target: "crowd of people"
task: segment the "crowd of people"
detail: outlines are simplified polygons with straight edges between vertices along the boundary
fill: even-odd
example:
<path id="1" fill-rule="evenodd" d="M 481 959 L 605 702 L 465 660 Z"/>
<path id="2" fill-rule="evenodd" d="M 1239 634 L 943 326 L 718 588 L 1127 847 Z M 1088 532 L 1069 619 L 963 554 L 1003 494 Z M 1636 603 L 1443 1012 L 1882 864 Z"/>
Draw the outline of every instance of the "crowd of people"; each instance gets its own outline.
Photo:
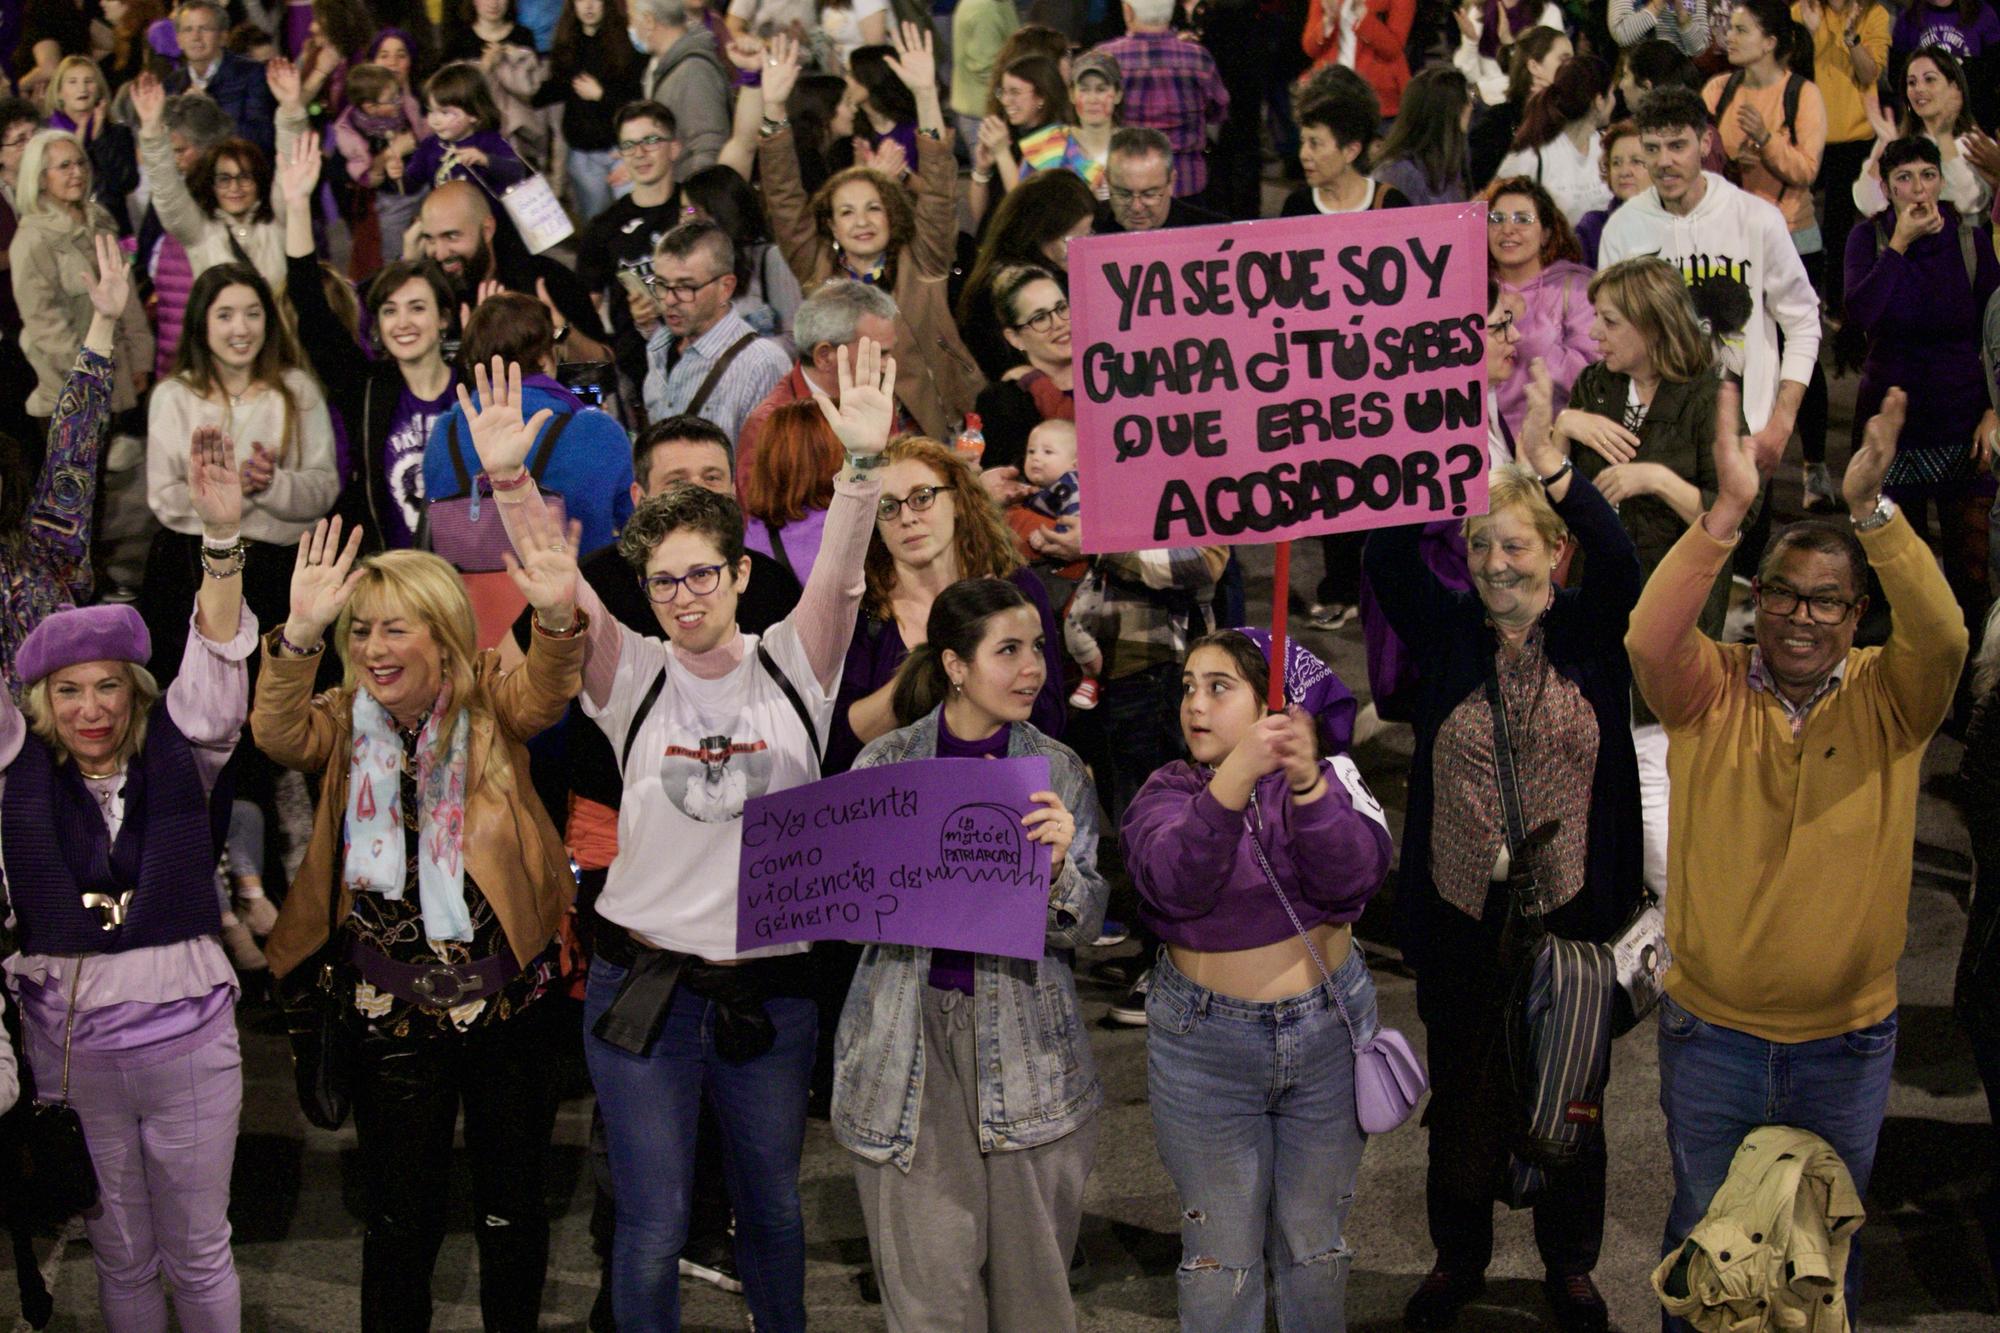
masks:
<path id="1" fill-rule="evenodd" d="M 1556 1326 L 1602 1331 L 1603 1127 L 1526 1189 L 1494 1067 L 1518 919 L 1561 939 L 1603 944 L 1660 902 L 1673 963 L 1656 1018 L 1673 1179 L 1663 1255 L 1696 1234 L 1751 1132 L 1776 1123 L 1817 1134 L 1864 1195 L 1890 1087 L 1920 768 L 1935 731 L 1960 736 L 1980 875 L 2000 863 L 1989 807 L 2000 765 L 2000 267 L 1999 18 L 1985 0 L 1778 0 L 1107 2 L 702 0 L 32 0 L 0 21 L 10 93 L 0 106 L 0 829 L 10 943 L 0 1100 L 61 1097 L 80 1117 L 100 1197 L 86 1217 L 103 1324 L 118 1333 L 243 1326 L 227 1209 L 243 1096 L 237 1005 L 271 1000 L 337 1028 L 360 1153 L 363 1328 L 428 1328 L 433 1270 L 454 1207 L 471 1210 L 486 1328 L 536 1328 L 550 1253 L 546 1176 L 566 1051 L 588 1071 L 602 1284 L 592 1328 L 678 1329 L 684 1280 L 740 1291 L 759 1330 L 804 1328 L 807 1225 L 798 1178 L 809 1116 L 849 1154 L 889 1329 L 1074 1330 L 1070 1284 L 1104 1096 L 1077 994 L 1078 949 L 1121 945 L 1109 1021 L 1144 1028 L 1154 1141 L 1180 1202 L 1179 1318 L 1187 1331 L 1343 1328 L 1361 1158 L 1360 1055 L 1382 1030 L 1357 920 L 1385 885 L 1427 1041 L 1431 1270 L 1406 1301 L 1407 1328 L 1446 1329 L 1484 1289 L 1498 1201 L 1530 1208 Z M 1243 563 L 1223 545 L 1085 555 L 1072 363 L 1071 244 L 1091 235 L 1475 202 L 1485 204 L 1488 513 L 1322 540 L 1301 643 L 1246 624 Z M 1050 772 L 1022 826 L 1053 867 L 1040 960 L 881 943 L 738 947 L 743 802 L 846 771 L 922 759 L 1027 757 Z M 1957 1002 L 2000 1121 L 2000 896 L 1979 885 Z M 1399 839 L 1350 752 L 1393 724 L 1415 735 Z M 1829 451 L 1828 375 L 1859 371 L 1851 441 Z M 1365 647 L 1365 693 L 1316 654 L 1341 633 Z M 1774 482 L 1797 435 L 1804 516 L 1780 515 Z M 1859 1311 L 1858 1250 L 1825 1297 Z M 472 1198 L 450 1200 L 461 1108 Z"/>

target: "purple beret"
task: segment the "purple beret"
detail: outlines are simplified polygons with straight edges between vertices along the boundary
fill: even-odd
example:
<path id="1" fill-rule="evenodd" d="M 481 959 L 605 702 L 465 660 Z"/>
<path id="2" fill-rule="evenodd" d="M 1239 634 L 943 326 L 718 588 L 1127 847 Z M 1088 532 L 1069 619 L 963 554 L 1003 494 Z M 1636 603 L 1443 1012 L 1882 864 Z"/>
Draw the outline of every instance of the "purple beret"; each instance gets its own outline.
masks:
<path id="1" fill-rule="evenodd" d="M 23 641 L 16 654 L 16 670 L 23 684 L 32 684 L 61 669 L 83 663 L 110 660 L 146 665 L 151 655 L 150 637 L 142 616 L 131 605 L 107 604 L 83 608 L 65 607 L 46 617 Z"/>
<path id="2" fill-rule="evenodd" d="M 150 25 L 147 31 L 147 41 L 152 50 L 161 57 L 171 60 L 179 58 L 181 54 L 174 22 L 172 18 L 161 18 Z"/>
<path id="3" fill-rule="evenodd" d="M 1286 703 L 1300 706 L 1318 722 L 1325 753 L 1330 756 L 1348 751 L 1351 745 L 1358 702 L 1340 679 L 1318 656 L 1302 646 L 1296 638 L 1287 636 L 1284 687 Z M 1260 627 L 1241 627 L 1237 631 L 1251 640 L 1269 664 L 1271 650 L 1270 631 Z M 1258 682 L 1260 693 L 1265 682 Z"/>

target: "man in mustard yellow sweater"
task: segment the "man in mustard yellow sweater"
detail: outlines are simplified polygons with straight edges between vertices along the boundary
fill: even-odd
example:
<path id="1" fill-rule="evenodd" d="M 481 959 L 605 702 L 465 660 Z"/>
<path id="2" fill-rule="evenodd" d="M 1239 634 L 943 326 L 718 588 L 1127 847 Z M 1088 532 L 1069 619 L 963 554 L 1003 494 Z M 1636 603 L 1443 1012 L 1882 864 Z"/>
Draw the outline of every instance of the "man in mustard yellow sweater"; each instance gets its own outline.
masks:
<path id="1" fill-rule="evenodd" d="M 1676 1183 L 1665 1248 L 1675 1247 L 1704 1215 L 1741 1139 L 1759 1125 L 1778 1123 L 1810 1130 L 1830 1142 L 1865 1193 L 1890 1084 L 1897 1031 L 1895 969 L 1903 948 L 1921 757 L 1949 707 L 1969 641 L 1962 615 L 1928 547 L 1879 490 L 1904 422 L 1906 395 L 1892 388 L 1849 465 L 1842 486 L 1851 518 L 1802 522 L 1780 533 L 1763 559 L 1757 584 L 1756 645 L 1719 645 L 1696 630 L 1696 618 L 1758 489 L 1758 461 L 1738 431 L 1737 392 L 1725 386 L 1715 446 L 1719 496 L 1656 569 L 1633 613 L 1626 642 L 1637 686 L 1669 734 L 1668 938 L 1674 957 L 1660 1014 L 1660 1080 Z M 1874 567 L 1892 606 L 1892 635 L 1882 648 L 1854 649 L 1855 628 L 1866 607 L 1864 562 Z M 1846 1276 L 1849 1310 L 1858 1308 L 1858 1250 Z"/>

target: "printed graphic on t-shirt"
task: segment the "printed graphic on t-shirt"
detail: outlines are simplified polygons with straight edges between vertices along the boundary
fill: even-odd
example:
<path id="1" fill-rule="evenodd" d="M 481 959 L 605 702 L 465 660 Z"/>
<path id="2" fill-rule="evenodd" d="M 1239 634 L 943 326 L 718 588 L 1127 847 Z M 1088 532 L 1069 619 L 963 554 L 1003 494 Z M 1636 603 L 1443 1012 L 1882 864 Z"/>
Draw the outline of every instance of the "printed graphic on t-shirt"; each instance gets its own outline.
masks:
<path id="1" fill-rule="evenodd" d="M 1748 260 L 1716 255 L 1664 257 L 1681 269 L 1693 304 L 1713 342 L 1720 371 L 1741 377 L 1745 363 L 1746 326 L 1756 305 L 1750 287 L 1754 264 Z"/>
<path id="2" fill-rule="evenodd" d="M 1927 47 L 1939 47 L 1951 53 L 1962 62 L 1978 54 L 1965 31 L 1953 22 L 1934 22 L 1923 26 L 1912 49 L 1917 50 Z"/>
<path id="3" fill-rule="evenodd" d="M 417 533 L 423 513 L 425 499 L 423 469 L 424 452 L 433 426 L 443 413 L 418 411 L 405 417 L 389 434 L 385 447 L 387 491 L 402 519 L 407 533 Z"/>
<path id="4" fill-rule="evenodd" d="M 662 782 L 669 799 L 689 818 L 706 823 L 726 823 L 741 817 L 746 799 L 764 795 L 769 789 L 773 758 L 764 739 L 741 739 L 724 733 L 694 738 L 672 738 L 666 746 L 661 763 Z M 746 729 L 739 718 L 738 731 Z"/>

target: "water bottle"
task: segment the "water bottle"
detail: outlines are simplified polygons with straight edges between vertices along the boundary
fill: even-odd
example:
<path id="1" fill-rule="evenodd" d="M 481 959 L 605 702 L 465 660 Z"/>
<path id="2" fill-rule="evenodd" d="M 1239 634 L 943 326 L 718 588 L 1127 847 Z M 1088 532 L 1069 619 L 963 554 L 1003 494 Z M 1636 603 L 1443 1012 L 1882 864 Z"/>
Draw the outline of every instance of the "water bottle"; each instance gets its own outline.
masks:
<path id="1" fill-rule="evenodd" d="M 955 449 L 976 471 L 981 467 L 985 446 L 985 440 L 981 427 L 981 419 L 977 413 L 968 413 L 963 428 L 956 438 Z"/>

